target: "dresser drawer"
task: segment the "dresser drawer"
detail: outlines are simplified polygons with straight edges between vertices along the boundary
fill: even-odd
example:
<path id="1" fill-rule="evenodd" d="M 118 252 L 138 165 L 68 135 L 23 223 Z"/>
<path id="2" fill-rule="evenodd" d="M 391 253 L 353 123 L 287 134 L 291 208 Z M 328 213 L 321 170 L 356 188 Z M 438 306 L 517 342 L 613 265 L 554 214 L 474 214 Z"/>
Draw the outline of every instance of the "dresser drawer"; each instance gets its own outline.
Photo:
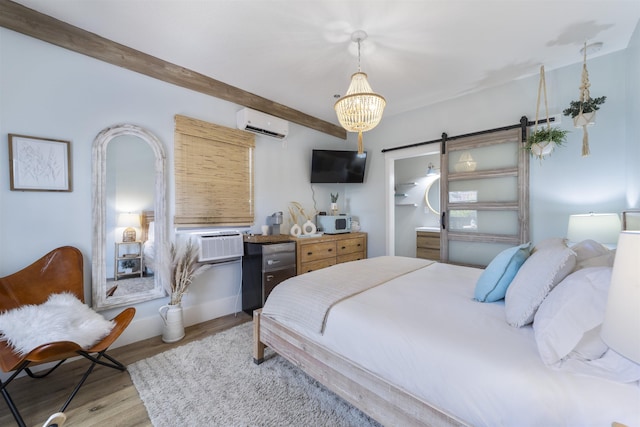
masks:
<path id="1" fill-rule="evenodd" d="M 363 259 L 367 258 L 367 234 L 360 232 L 353 232 L 333 235 L 329 234 L 322 235 L 318 237 L 308 238 L 301 237 L 295 238 L 296 246 L 296 256 L 297 274 L 302 274 L 331 266 L 339 263 Z"/>
<path id="2" fill-rule="evenodd" d="M 337 244 L 337 254 L 339 255 L 348 254 L 356 252 L 364 252 L 364 238 L 357 238 L 355 239 L 347 239 L 336 242 Z"/>
<path id="3" fill-rule="evenodd" d="M 417 247 L 422 248 L 439 249 L 440 245 L 440 238 L 439 234 L 435 233 L 424 233 L 419 232 L 417 236 Z"/>
<path id="4" fill-rule="evenodd" d="M 336 241 L 330 241 L 328 242 L 321 242 L 303 245 L 300 254 L 301 258 L 300 262 L 303 263 L 325 259 L 330 257 L 335 258 L 336 254 Z"/>
<path id="5" fill-rule="evenodd" d="M 301 270 L 297 274 L 305 273 L 317 270 L 331 266 L 336 264 L 336 257 L 332 257 L 315 261 L 305 262 L 301 264 Z"/>
<path id="6" fill-rule="evenodd" d="M 440 258 L 440 250 L 438 249 L 433 249 L 417 248 L 416 258 L 420 258 L 425 259 L 434 260 L 438 261 Z"/>
<path id="7" fill-rule="evenodd" d="M 363 259 L 365 258 L 364 254 L 361 250 L 360 252 L 356 252 L 348 254 L 340 255 L 336 258 L 338 263 L 342 263 L 352 261 Z"/>

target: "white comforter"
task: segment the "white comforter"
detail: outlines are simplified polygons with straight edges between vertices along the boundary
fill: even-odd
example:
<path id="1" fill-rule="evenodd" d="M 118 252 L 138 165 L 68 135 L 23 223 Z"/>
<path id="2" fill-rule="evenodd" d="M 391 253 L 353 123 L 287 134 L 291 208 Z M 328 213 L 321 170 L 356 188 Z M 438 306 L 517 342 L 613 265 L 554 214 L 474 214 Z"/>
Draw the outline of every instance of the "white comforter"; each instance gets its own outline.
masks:
<path id="1" fill-rule="evenodd" d="M 323 334 L 307 330 L 286 320 L 279 319 L 291 327 L 449 414 L 473 426 L 610 426 L 613 420 L 632 426 L 640 426 L 640 389 L 637 383 L 624 384 L 589 376 L 582 376 L 553 370 L 544 365 L 539 356 L 531 327 L 515 328 L 506 324 L 503 303 L 480 303 L 473 300 L 474 285 L 482 270 L 445 264 L 435 263 L 338 302 L 330 309 Z"/>

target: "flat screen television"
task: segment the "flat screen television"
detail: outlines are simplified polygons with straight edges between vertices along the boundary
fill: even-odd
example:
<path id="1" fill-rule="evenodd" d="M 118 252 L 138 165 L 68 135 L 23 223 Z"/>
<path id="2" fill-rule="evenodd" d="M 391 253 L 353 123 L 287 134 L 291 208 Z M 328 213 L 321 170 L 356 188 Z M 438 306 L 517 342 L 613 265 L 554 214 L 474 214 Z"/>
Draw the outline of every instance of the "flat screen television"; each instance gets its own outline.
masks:
<path id="1" fill-rule="evenodd" d="M 311 173 L 311 183 L 363 183 L 364 181 L 366 158 L 367 153 L 365 151 L 362 155 L 358 155 L 357 151 L 327 150 L 314 149 L 312 152 Z"/>

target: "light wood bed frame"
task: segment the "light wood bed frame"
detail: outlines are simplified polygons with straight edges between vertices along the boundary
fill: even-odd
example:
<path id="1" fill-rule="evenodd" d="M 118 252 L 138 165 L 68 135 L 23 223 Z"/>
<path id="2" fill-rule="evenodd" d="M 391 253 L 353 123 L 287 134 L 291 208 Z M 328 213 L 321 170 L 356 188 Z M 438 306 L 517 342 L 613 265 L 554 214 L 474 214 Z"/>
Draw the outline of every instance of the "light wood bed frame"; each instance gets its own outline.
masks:
<path id="1" fill-rule="evenodd" d="M 253 323 L 254 333 L 253 357 L 256 364 L 260 364 L 264 360 L 265 346 L 269 347 L 329 389 L 383 425 L 424 426 L 465 426 L 466 424 L 359 366 L 353 362 L 317 344 L 275 320 L 262 315 L 262 308 L 254 311 Z"/>

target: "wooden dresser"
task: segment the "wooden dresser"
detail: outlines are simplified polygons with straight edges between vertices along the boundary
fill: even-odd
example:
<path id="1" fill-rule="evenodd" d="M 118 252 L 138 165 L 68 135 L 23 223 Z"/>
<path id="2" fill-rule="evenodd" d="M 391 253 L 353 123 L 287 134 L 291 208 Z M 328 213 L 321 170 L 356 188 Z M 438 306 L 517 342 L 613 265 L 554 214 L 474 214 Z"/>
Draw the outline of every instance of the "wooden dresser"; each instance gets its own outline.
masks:
<path id="1" fill-rule="evenodd" d="M 417 244 L 416 253 L 416 257 L 419 258 L 428 259 L 438 261 L 440 260 L 440 232 L 424 231 L 417 231 L 417 235 L 416 240 Z"/>
<path id="2" fill-rule="evenodd" d="M 353 233 L 335 234 L 327 234 L 317 237 L 306 237 L 292 238 L 296 243 L 296 270 L 298 275 L 304 273 L 324 268 L 335 264 L 367 258 L 367 234 L 363 232 L 351 232 Z"/>

